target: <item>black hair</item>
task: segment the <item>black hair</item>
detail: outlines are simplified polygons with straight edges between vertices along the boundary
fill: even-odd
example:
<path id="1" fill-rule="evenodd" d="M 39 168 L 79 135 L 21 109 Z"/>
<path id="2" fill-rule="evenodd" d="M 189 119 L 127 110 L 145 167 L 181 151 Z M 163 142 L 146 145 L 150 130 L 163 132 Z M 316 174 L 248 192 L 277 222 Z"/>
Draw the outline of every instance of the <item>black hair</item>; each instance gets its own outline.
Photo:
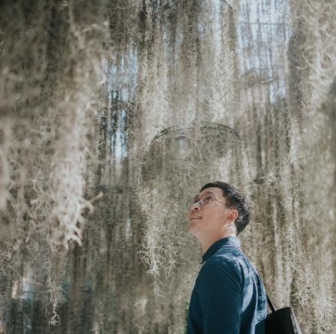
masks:
<path id="1" fill-rule="evenodd" d="M 234 187 L 229 184 L 224 182 L 217 181 L 215 182 L 207 183 L 201 188 L 200 192 L 207 188 L 216 187 L 222 189 L 223 195 L 226 200 L 226 206 L 229 208 L 235 208 L 238 212 L 238 216 L 235 221 L 236 231 L 237 229 L 237 235 L 243 231 L 248 224 L 250 219 L 250 214 L 249 207 L 245 199 L 241 193 Z"/>

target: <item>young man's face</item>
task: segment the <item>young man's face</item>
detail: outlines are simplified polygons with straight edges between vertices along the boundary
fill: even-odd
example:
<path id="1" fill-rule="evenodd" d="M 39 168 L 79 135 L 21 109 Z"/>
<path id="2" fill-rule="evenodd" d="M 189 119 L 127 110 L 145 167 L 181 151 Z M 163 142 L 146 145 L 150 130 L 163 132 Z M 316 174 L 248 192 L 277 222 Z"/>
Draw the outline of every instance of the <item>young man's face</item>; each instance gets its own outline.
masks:
<path id="1" fill-rule="evenodd" d="M 237 213 L 232 213 L 235 209 L 226 208 L 225 202 L 226 200 L 223 195 L 222 189 L 215 187 L 211 187 L 205 189 L 198 194 L 195 199 L 195 203 L 190 207 L 188 216 L 189 220 L 189 230 L 195 237 L 199 239 L 220 237 L 223 232 L 229 228 L 235 229 L 234 222 Z"/>

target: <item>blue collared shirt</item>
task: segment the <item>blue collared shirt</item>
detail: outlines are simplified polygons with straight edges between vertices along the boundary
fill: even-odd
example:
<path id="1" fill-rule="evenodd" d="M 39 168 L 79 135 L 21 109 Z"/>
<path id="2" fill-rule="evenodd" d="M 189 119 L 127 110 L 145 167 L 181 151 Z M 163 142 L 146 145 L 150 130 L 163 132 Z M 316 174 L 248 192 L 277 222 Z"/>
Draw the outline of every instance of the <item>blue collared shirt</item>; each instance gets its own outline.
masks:
<path id="1" fill-rule="evenodd" d="M 189 308 L 187 326 L 187 334 L 264 334 L 264 321 L 267 315 L 267 302 L 265 289 L 262 281 L 255 269 L 240 248 L 240 242 L 238 238 L 230 236 L 217 241 L 207 250 L 203 256 L 202 266 L 196 280 L 194 288 L 192 292 Z"/>

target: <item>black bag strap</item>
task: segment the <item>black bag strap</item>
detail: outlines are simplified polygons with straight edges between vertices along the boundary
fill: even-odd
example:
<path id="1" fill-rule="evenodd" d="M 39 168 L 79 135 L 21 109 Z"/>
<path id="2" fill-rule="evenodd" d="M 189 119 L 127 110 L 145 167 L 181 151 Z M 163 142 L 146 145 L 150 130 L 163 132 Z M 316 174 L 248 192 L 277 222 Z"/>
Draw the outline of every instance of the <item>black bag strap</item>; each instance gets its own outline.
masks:
<path id="1" fill-rule="evenodd" d="M 276 311 L 276 310 L 268 295 L 266 293 L 267 298 L 267 302 L 272 312 L 272 313 Z"/>

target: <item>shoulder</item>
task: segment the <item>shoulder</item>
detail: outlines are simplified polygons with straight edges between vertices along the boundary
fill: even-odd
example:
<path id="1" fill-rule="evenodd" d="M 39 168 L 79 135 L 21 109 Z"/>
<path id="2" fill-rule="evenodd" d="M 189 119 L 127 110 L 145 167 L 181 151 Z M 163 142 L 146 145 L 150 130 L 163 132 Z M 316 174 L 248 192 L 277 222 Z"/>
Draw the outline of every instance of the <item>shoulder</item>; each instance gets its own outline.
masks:
<path id="1" fill-rule="evenodd" d="M 200 271 L 198 279 L 201 281 L 209 283 L 214 282 L 220 281 L 224 283 L 228 281 L 232 281 L 237 284 L 241 285 L 243 281 L 243 274 L 242 270 L 241 265 L 238 259 L 234 258 L 230 258 L 226 256 L 212 256 L 204 263 Z"/>

